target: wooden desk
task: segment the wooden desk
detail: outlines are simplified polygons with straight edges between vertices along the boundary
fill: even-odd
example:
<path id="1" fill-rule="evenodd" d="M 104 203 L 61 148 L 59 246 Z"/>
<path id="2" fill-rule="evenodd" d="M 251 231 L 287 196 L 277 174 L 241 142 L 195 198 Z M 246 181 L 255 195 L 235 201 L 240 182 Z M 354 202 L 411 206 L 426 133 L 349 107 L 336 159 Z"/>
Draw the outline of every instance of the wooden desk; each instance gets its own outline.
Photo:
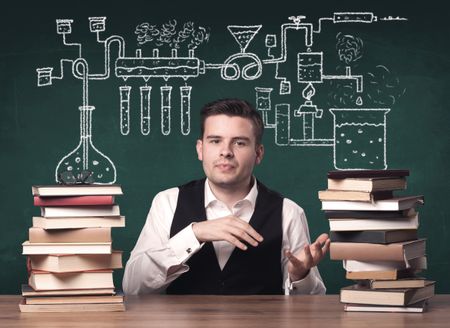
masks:
<path id="1" fill-rule="evenodd" d="M 338 302 L 338 295 L 316 296 L 183 296 L 154 295 L 142 297 L 127 297 L 127 312 L 81 313 L 20 313 L 18 307 L 21 296 L 0 296 L 0 327 L 14 328 L 19 327 L 65 328 L 70 327 L 125 327 L 191 327 L 195 328 L 208 327 L 216 328 L 227 327 L 263 328 L 268 327 L 389 327 L 450 327 L 450 295 L 437 295 L 430 302 L 428 312 L 422 314 L 384 313 L 349 313 L 343 312 L 343 306 Z"/>

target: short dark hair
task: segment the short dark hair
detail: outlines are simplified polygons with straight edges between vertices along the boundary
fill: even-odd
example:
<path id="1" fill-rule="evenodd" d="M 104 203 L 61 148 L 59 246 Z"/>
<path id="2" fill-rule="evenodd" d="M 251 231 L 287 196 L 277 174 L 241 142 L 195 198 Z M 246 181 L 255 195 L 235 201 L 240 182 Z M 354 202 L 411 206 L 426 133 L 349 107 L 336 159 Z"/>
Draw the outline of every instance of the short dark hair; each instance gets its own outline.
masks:
<path id="1" fill-rule="evenodd" d="M 261 144 L 264 130 L 264 124 L 261 117 L 259 112 L 256 110 L 252 104 L 245 100 L 234 98 L 227 98 L 225 99 L 221 99 L 205 104 L 201 110 L 200 116 L 201 122 L 201 132 L 200 139 L 202 139 L 204 134 L 205 126 L 205 122 L 207 118 L 211 116 L 223 114 L 229 116 L 238 116 L 244 118 L 250 119 L 253 125 L 255 134 L 256 144 Z"/>

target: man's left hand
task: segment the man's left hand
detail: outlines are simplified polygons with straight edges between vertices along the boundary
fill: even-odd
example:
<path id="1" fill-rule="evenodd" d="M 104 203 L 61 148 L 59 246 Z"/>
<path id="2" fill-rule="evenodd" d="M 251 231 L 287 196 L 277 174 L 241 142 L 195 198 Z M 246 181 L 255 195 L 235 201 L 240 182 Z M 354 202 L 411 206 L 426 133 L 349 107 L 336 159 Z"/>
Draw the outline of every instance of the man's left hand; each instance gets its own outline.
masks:
<path id="1" fill-rule="evenodd" d="M 327 234 L 323 233 L 317 238 L 315 242 L 310 245 L 305 245 L 298 253 L 294 255 L 290 250 L 285 250 L 284 254 L 289 259 L 288 268 L 289 275 L 291 281 L 297 281 L 305 278 L 308 273 L 310 269 L 317 265 L 327 252 L 330 246 L 330 240 Z"/>

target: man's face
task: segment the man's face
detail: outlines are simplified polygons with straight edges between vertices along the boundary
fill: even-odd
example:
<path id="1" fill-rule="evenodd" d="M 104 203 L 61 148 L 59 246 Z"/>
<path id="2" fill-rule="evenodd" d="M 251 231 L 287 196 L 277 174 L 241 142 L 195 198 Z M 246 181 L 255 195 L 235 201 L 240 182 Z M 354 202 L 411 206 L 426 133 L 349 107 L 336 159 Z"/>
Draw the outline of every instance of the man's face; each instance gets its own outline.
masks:
<path id="1" fill-rule="evenodd" d="M 234 116 L 229 116 L 221 114 L 208 117 L 205 122 L 203 139 L 197 141 L 196 148 L 199 160 L 202 161 L 204 171 L 210 182 L 219 187 L 224 188 L 244 188 L 249 186 L 254 166 L 260 163 L 263 156 L 264 150 L 262 145 L 256 145 L 256 141 L 254 127 L 250 119 Z"/>

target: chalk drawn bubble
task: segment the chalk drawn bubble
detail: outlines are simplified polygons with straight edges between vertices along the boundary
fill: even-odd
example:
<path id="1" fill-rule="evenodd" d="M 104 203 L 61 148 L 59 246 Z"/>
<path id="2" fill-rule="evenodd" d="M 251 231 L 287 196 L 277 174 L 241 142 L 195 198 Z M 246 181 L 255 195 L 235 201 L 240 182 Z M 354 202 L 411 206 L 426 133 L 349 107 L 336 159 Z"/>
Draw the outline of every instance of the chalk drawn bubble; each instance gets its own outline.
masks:
<path id="1" fill-rule="evenodd" d="M 81 158 L 80 157 L 76 157 L 75 160 L 76 163 L 80 163 L 81 162 Z"/>
<path id="2" fill-rule="evenodd" d="M 366 108 L 334 109 L 329 109 L 333 116 L 335 133 L 334 152 L 334 165 L 336 169 L 387 169 L 386 152 L 386 114 L 391 110 L 386 108 L 378 108 L 370 109 Z M 373 140 L 379 141 L 375 144 Z"/>

